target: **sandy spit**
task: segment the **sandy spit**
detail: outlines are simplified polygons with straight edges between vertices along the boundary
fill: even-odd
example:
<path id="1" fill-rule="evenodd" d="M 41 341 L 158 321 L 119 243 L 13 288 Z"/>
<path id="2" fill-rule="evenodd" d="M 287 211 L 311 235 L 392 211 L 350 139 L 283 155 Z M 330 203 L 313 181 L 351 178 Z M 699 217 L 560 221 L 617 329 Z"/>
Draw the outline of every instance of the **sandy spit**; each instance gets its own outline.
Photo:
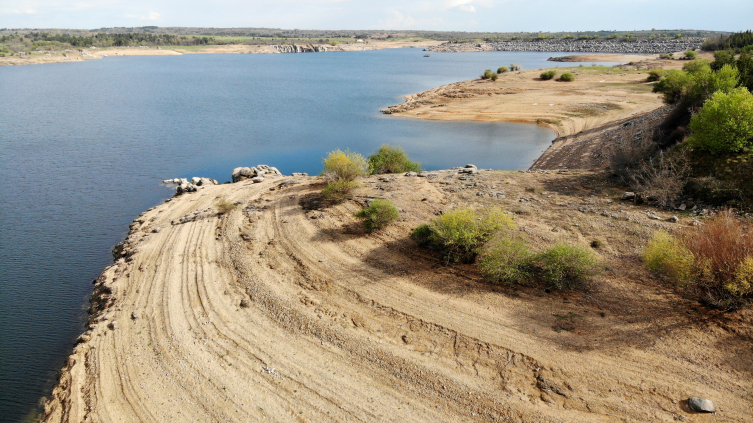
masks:
<path id="1" fill-rule="evenodd" d="M 356 422 L 673 422 L 678 415 L 688 422 L 703 422 L 710 417 L 688 413 L 685 401 L 689 396 L 703 396 L 717 403 L 716 421 L 745 422 L 750 418 L 752 353 L 750 349 L 751 313 L 721 317 L 684 298 L 646 274 L 635 256 L 641 242 L 654 228 L 678 225 L 647 219 L 645 209 L 613 201 L 620 193 L 603 189 L 602 181 L 592 174 L 571 172 L 532 173 L 485 171 L 470 177 L 449 169 L 429 178 L 396 176 L 363 178 L 351 201 L 325 208 L 316 201 L 324 182 L 319 178 L 270 178 L 259 184 L 245 182 L 200 188 L 143 213 L 132 224 L 125 256 L 103 271 L 95 287 L 92 319 L 68 360 L 45 411 L 44 422 L 186 422 L 205 421 Z M 499 287 L 487 285 L 473 265 L 446 265 L 434 253 L 416 247 L 408 236 L 411 229 L 445 210 L 462 205 L 499 205 L 515 212 L 521 233 L 536 247 L 560 240 L 585 243 L 598 236 L 604 245 L 597 253 L 607 268 L 588 291 L 549 293 L 533 286 Z M 402 210 L 400 221 L 381 232 L 367 235 L 353 214 L 376 195 L 390 199 Z M 226 215 L 217 215 L 214 205 L 223 197 L 239 206 Z"/>

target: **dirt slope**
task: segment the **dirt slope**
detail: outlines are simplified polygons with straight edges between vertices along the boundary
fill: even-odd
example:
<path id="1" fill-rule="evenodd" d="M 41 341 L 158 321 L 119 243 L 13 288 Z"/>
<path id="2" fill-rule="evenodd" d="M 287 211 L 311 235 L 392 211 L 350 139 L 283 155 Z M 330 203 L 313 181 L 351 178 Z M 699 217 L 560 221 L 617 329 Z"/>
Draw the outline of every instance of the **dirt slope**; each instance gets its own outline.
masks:
<path id="1" fill-rule="evenodd" d="M 69 360 L 46 408 L 45 422 L 333 421 L 458 422 L 597 422 L 715 421 L 750 422 L 753 393 L 750 312 L 721 316 L 681 297 L 642 270 L 635 254 L 642 239 L 655 228 L 689 224 L 689 216 L 674 224 L 648 219 L 645 209 L 613 201 L 619 193 L 602 188 L 603 181 L 590 173 L 530 173 L 487 171 L 471 177 L 444 170 L 431 178 L 404 177 L 366 178 L 350 202 L 324 208 L 316 201 L 323 182 L 318 178 L 294 178 L 297 183 L 280 186 L 287 178 L 205 187 L 147 211 L 132 224 L 126 256 L 104 271 L 94 292 L 96 313 Z M 548 293 L 536 287 L 497 287 L 486 285 L 473 265 L 445 265 L 434 253 L 417 248 L 408 236 L 411 229 L 442 211 L 464 204 L 502 206 L 516 213 L 520 233 L 537 246 L 560 240 L 585 243 L 598 237 L 604 244 L 597 252 L 607 268 L 587 291 Z M 401 221 L 378 234 L 365 234 L 352 214 L 375 195 L 393 200 L 402 212 Z M 690 414 L 683 403 L 690 395 L 713 399 L 719 410 L 715 416 Z M 222 196 L 241 205 L 226 216 L 218 216 L 213 206 Z"/>

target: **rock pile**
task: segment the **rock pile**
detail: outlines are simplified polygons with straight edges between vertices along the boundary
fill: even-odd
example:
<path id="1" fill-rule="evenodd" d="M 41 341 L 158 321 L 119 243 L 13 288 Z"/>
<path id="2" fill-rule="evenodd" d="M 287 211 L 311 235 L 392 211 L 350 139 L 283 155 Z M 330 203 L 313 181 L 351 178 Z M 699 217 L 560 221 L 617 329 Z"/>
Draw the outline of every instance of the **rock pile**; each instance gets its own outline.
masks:
<path id="1" fill-rule="evenodd" d="M 678 39 L 641 39 L 633 41 L 627 41 L 620 39 L 534 39 L 506 40 L 485 43 L 459 43 L 449 42 L 424 49 L 424 51 L 445 52 L 490 51 L 523 51 L 556 52 L 609 53 L 647 54 L 669 53 L 701 48 L 704 38 L 698 37 Z"/>
<path id="2" fill-rule="evenodd" d="M 293 44 L 291 45 L 277 45 L 273 46 L 274 50 L 280 53 L 296 53 L 319 52 L 327 52 L 327 47 L 322 45 L 316 46 L 311 44 L 307 45 L 299 45 Z"/>
<path id="3" fill-rule="evenodd" d="M 239 167 L 234 169 L 232 173 L 232 182 L 234 183 L 249 179 L 256 183 L 263 182 L 265 178 L 271 176 L 283 176 L 281 172 L 277 168 L 266 165 L 258 165 L 254 167 Z"/>
<path id="4" fill-rule="evenodd" d="M 184 193 L 196 192 L 199 187 L 211 185 L 218 185 L 217 181 L 209 178 L 201 177 L 193 177 L 189 180 L 185 178 L 180 178 L 168 179 L 161 182 L 168 184 L 176 184 L 176 196 Z"/>

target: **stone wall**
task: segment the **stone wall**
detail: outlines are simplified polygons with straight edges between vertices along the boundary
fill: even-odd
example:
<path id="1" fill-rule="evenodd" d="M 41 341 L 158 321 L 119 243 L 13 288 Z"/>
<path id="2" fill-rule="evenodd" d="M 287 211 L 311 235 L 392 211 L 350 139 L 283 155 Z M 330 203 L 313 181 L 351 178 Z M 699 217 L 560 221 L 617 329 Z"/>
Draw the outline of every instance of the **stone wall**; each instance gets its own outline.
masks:
<path id="1" fill-rule="evenodd" d="M 426 48 L 425 51 L 444 52 L 489 51 L 522 51 L 555 52 L 611 53 L 623 53 L 646 54 L 669 53 L 701 48 L 704 38 L 684 38 L 682 39 L 663 39 L 627 41 L 615 39 L 530 39 L 495 41 L 488 43 L 455 43 L 449 42 L 433 47 Z"/>

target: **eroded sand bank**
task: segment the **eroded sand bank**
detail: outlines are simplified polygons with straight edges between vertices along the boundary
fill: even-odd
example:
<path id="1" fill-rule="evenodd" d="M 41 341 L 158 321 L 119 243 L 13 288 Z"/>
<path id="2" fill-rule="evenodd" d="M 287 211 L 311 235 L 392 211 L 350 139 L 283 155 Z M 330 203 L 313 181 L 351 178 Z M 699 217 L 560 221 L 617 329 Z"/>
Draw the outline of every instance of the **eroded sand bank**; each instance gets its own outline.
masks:
<path id="1" fill-rule="evenodd" d="M 95 288 L 95 314 L 68 361 L 46 409 L 45 422 L 343 421 L 448 422 L 468 421 L 555 422 L 673 422 L 678 415 L 688 422 L 705 422 L 711 417 L 688 413 L 685 401 L 691 395 L 712 399 L 719 409 L 714 421 L 748 422 L 752 397 L 751 312 L 719 315 L 683 298 L 645 272 L 635 255 L 640 243 L 655 228 L 689 224 L 688 217 L 675 224 L 648 219 L 644 208 L 613 201 L 620 193 L 603 189 L 602 181 L 588 173 L 532 173 L 485 171 L 474 177 L 443 170 L 428 178 L 395 176 L 365 178 L 351 201 L 329 207 L 318 204 L 321 178 L 269 178 L 260 184 L 246 182 L 204 187 L 143 213 L 132 225 L 125 256 L 104 271 Z M 532 286 L 498 287 L 487 285 L 473 265 L 445 265 L 434 252 L 418 248 L 408 237 L 410 230 L 441 212 L 462 205 L 500 205 L 515 212 L 520 231 L 535 247 L 561 240 L 587 243 L 596 236 L 604 243 L 597 253 L 607 268 L 587 291 L 548 293 Z M 402 210 L 401 220 L 380 233 L 366 234 L 353 214 L 373 196 L 389 198 Z M 214 206 L 221 197 L 239 205 L 228 215 L 218 215 Z"/>

